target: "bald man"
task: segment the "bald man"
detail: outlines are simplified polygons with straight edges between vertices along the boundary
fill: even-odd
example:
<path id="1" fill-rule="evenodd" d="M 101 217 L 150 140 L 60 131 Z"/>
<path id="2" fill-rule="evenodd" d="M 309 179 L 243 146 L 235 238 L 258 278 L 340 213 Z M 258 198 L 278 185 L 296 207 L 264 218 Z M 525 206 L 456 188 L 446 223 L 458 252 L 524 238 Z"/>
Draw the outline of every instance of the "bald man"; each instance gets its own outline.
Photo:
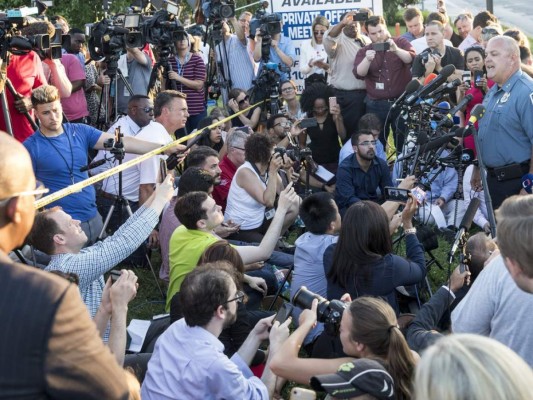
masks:
<path id="1" fill-rule="evenodd" d="M 487 169 L 487 182 L 493 208 L 497 209 L 507 197 L 517 194 L 525 195 L 532 192 L 533 168 L 531 161 L 533 154 L 533 80 L 521 70 L 520 50 L 516 41 L 508 36 L 497 36 L 489 40 L 486 49 L 485 65 L 487 72 L 487 78 L 497 83 L 487 93 L 484 98 L 483 103 L 486 109 L 486 113 L 479 123 L 479 141 L 478 156 L 482 158 Z M 471 180 L 473 190 L 482 190 L 479 168 L 475 167 Z"/>
<path id="2" fill-rule="evenodd" d="M 47 191 L 36 183 L 29 154 L 23 146 L 4 132 L 0 131 L 0 352 L 0 398 L 34 399 L 39 398 L 68 399 L 128 399 L 125 375 L 109 350 L 104 346 L 81 300 L 77 287 L 64 279 L 36 269 L 14 263 L 8 256 L 9 252 L 22 245 L 32 226 L 35 214 L 34 205 L 35 197 Z"/>

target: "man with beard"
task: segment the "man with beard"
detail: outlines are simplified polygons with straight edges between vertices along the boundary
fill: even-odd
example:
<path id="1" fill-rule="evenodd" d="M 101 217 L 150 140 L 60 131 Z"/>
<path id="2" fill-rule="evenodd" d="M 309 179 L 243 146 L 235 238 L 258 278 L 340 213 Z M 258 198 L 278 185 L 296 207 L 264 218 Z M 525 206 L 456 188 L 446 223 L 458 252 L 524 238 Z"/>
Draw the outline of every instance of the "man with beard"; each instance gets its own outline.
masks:
<path id="1" fill-rule="evenodd" d="M 366 89 L 364 81 L 355 77 L 352 73 L 355 58 L 359 50 L 366 45 L 370 43 L 370 39 L 360 34 L 361 31 L 359 22 L 354 19 L 356 11 L 351 11 L 343 15 L 340 22 L 326 31 L 323 40 L 324 47 L 328 55 L 330 66 L 330 83 L 335 89 L 338 104 L 340 105 L 345 127 L 356 127 L 360 118 L 365 114 L 365 105 L 364 101 L 366 94 Z"/>
<path id="2" fill-rule="evenodd" d="M 376 140 L 371 131 L 366 130 L 362 130 L 353 134 L 351 139 L 354 153 L 343 160 L 339 166 L 337 173 L 337 179 L 335 196 L 335 200 L 342 215 L 350 205 L 362 200 L 369 200 L 383 203 L 384 186 L 393 186 L 387 162 L 375 156 Z"/>
<path id="3" fill-rule="evenodd" d="M 223 346 L 218 337 L 223 329 L 233 324 L 236 319 L 237 303 L 244 301 L 245 294 L 237 287 L 234 269 L 224 261 L 197 267 L 185 277 L 179 296 L 183 318 L 173 324 L 159 337 L 142 386 L 142 398 L 147 400 L 154 399 L 202 398 L 233 399 L 270 399 L 274 391 L 276 376 L 270 371 L 269 362 L 288 336 L 289 330 L 290 318 L 281 325 L 270 317 L 260 320 L 256 325 L 238 351 L 229 359 L 223 352 Z M 262 341 L 270 337 L 269 356 L 261 379 L 255 377 L 248 366 Z"/>

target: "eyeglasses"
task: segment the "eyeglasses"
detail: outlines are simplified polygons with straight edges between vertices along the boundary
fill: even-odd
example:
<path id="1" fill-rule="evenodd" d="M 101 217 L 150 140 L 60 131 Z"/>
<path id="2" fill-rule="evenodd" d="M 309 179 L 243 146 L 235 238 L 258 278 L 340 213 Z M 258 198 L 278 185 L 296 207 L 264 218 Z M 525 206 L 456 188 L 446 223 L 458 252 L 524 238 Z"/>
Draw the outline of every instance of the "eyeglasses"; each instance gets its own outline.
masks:
<path id="1" fill-rule="evenodd" d="M 281 122 L 273 125 L 275 126 L 273 127 L 280 126 L 284 128 L 288 128 L 292 126 L 292 123 L 289 121 L 285 121 L 287 122 Z"/>
<path id="2" fill-rule="evenodd" d="M 43 183 L 37 180 L 36 184 L 36 188 L 35 190 L 19 192 L 11 194 L 8 198 L 2 199 L 1 198 L 0 203 L 6 202 L 7 201 L 13 198 L 18 197 L 31 195 L 35 195 L 35 200 L 41 199 L 42 195 L 49 192 L 49 189 L 45 187 Z"/>
<path id="3" fill-rule="evenodd" d="M 249 100 L 249 96 L 245 96 L 242 100 L 238 101 L 238 104 L 241 105 L 248 101 Z"/>
<path id="4" fill-rule="evenodd" d="M 229 300 L 222 304 L 226 304 L 235 301 L 238 303 L 243 303 L 245 297 L 245 293 L 242 291 L 237 291 L 236 296 L 233 298 Z"/>
<path id="5" fill-rule="evenodd" d="M 314 31 L 314 35 L 324 35 L 325 33 L 325 31 Z"/>
<path id="6" fill-rule="evenodd" d="M 230 146 L 231 148 L 236 149 L 243 151 L 245 151 L 245 148 L 233 146 Z"/>
<path id="7" fill-rule="evenodd" d="M 368 147 L 371 146 L 376 146 L 377 144 L 377 140 L 373 140 L 371 141 L 365 141 L 358 144 L 360 146 Z"/>
<path id="8" fill-rule="evenodd" d="M 154 108 L 152 107 L 142 107 L 144 108 L 138 107 L 140 109 L 146 113 L 149 113 L 154 111 Z"/>
<path id="9" fill-rule="evenodd" d="M 318 112 L 328 110 L 328 107 L 316 107 L 318 108 L 313 108 L 313 111 L 317 111 Z"/>
<path id="10" fill-rule="evenodd" d="M 282 88 L 282 92 L 288 92 L 286 93 L 292 92 L 296 89 L 295 88 L 291 86 L 290 86 L 288 87 L 287 87 L 283 89 Z"/>

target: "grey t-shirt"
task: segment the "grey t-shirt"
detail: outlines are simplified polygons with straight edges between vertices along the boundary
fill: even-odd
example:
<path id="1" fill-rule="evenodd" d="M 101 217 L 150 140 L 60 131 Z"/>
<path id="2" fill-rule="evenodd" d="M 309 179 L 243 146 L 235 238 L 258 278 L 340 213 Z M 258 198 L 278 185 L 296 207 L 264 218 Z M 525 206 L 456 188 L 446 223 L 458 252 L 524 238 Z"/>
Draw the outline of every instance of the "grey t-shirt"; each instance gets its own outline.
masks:
<path id="1" fill-rule="evenodd" d="M 456 333 L 473 333 L 493 338 L 504 344 L 513 350 L 525 360 L 533 368 L 533 355 L 531 339 L 531 333 L 533 329 L 533 321 L 531 314 L 533 307 L 533 295 L 527 293 L 518 288 L 507 270 L 500 255 L 484 268 L 465 297 L 454 310 L 452 314 L 452 330 Z"/>

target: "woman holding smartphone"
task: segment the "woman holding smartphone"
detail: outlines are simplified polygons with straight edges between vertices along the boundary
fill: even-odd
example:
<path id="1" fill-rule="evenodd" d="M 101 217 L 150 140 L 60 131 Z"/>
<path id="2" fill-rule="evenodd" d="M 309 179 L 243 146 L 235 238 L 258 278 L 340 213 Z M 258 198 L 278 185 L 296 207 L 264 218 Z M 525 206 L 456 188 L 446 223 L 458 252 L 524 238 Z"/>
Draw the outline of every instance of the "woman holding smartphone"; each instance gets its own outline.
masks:
<path id="1" fill-rule="evenodd" d="M 457 102 L 461 101 L 466 95 L 470 94 L 474 97 L 467 105 L 464 114 L 464 125 L 469 120 L 471 111 L 477 104 L 481 104 L 485 95 L 490 88 L 494 85 L 494 81 L 486 79 L 486 71 L 484 62 L 485 58 L 485 53 L 483 48 L 475 46 L 465 50 L 465 64 L 466 68 L 470 73 L 470 81 L 463 79 L 463 83 L 458 87 L 457 94 Z M 473 136 L 463 138 L 463 147 L 471 149 L 476 153 L 474 140 Z"/>
<path id="2" fill-rule="evenodd" d="M 311 29 L 311 39 L 302 43 L 301 48 L 299 67 L 301 73 L 306 77 L 306 86 L 308 86 L 308 82 L 313 81 L 314 79 L 326 82 L 326 77 L 329 70 L 329 64 L 326 62 L 328 57 L 323 44 L 323 38 L 325 33 L 329 27 L 329 21 L 323 16 L 319 15 L 313 21 Z"/>
<path id="3" fill-rule="evenodd" d="M 340 107 L 336 102 L 335 94 L 332 88 L 322 83 L 315 83 L 305 89 L 300 98 L 300 104 L 303 111 L 307 113 L 308 118 L 316 117 L 317 125 L 313 127 L 309 127 L 303 132 L 299 136 L 301 146 L 305 147 L 308 136 L 310 139 L 308 145 L 311 150 L 314 161 L 328 170 L 332 173 L 336 174 L 341 146 L 342 141 L 346 138 L 346 131 L 341 113 Z"/>

